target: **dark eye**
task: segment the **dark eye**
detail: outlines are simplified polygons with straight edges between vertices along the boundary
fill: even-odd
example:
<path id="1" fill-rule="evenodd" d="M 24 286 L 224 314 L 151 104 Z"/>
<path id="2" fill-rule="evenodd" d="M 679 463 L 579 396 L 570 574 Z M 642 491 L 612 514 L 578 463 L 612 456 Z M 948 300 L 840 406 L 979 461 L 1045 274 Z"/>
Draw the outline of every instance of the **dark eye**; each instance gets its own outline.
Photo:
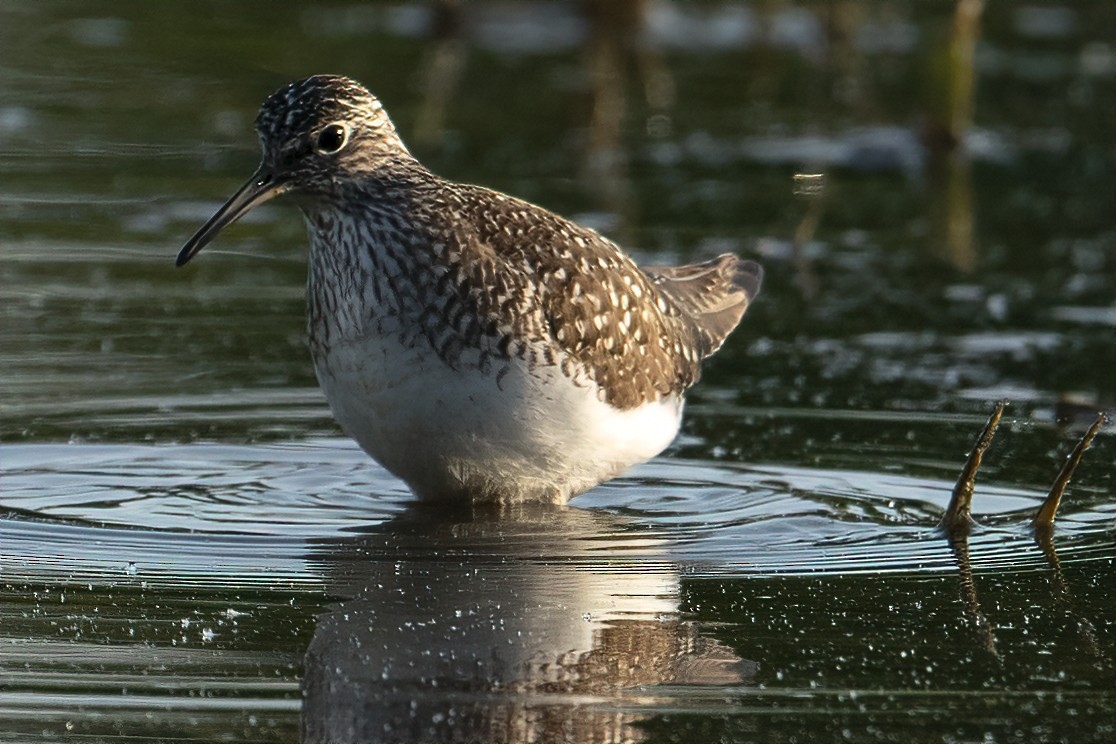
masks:
<path id="1" fill-rule="evenodd" d="M 332 154 L 337 152 L 345 146 L 348 138 L 348 129 L 344 126 L 340 124 L 330 124 L 321 130 L 317 136 L 316 145 L 318 151 L 327 154 Z"/>

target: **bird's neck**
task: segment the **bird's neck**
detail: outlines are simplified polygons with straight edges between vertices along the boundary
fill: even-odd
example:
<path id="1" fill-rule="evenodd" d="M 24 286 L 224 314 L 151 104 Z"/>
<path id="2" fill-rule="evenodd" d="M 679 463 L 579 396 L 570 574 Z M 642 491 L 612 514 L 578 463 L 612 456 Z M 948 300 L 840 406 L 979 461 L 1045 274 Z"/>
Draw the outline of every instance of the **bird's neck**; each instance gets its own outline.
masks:
<path id="1" fill-rule="evenodd" d="M 313 350 L 340 341 L 353 341 L 373 335 L 393 333 L 410 326 L 423 309 L 426 287 L 431 280 L 431 248 L 437 240 L 437 226 L 431 224 L 421 205 L 429 203 L 430 190 L 439 188 L 437 180 L 424 171 L 397 168 L 350 181 L 341 197 L 317 200 L 302 204 L 310 239 L 308 270 L 308 328 Z"/>

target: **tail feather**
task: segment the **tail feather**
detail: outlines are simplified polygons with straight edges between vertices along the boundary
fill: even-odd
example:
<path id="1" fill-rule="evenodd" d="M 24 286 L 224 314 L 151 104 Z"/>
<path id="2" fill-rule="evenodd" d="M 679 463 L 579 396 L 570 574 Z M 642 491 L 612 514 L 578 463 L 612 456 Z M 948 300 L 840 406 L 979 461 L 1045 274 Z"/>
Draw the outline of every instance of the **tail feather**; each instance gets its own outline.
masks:
<path id="1" fill-rule="evenodd" d="M 658 287 L 682 312 L 703 359 L 718 350 L 729 334 L 739 323 L 748 306 L 760 292 L 764 271 L 758 263 L 741 259 L 733 254 L 724 254 L 705 262 L 677 267 L 644 267 L 644 271 Z"/>

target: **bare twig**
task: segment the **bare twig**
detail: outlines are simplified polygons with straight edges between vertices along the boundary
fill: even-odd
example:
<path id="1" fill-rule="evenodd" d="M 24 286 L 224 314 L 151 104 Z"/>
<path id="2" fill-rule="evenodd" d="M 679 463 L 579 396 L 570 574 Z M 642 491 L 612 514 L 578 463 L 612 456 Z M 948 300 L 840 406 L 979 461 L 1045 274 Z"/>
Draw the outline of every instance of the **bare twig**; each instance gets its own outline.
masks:
<path id="1" fill-rule="evenodd" d="M 1036 533 L 1052 531 L 1056 513 L 1063 495 L 1077 467 L 1080 463 L 1084 453 L 1090 446 L 1096 435 L 1107 419 L 1106 414 L 1102 412 L 1080 440 L 1066 460 L 1052 485 L 1049 493 L 1033 519 L 1033 526 Z"/>
<path id="2" fill-rule="evenodd" d="M 985 426 L 964 467 L 954 488 L 950 502 L 938 527 L 954 534 L 967 534 L 972 526 L 971 505 L 974 488 L 975 476 L 981 465 L 984 454 L 992 442 L 1006 406 L 1006 401 L 1000 401 Z"/>

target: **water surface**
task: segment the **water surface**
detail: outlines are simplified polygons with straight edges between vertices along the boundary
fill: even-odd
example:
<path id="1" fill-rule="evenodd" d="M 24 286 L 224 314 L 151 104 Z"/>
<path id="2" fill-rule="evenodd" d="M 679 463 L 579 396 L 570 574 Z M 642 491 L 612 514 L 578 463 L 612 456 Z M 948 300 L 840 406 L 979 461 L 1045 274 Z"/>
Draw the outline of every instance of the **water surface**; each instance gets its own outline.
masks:
<path id="1" fill-rule="evenodd" d="M 98 12 L 55 1 L 0 9 L 0 349 L 0 738 L 24 741 L 218 740 L 235 741 L 1105 741 L 1115 736 L 1113 425 L 1104 428 L 1075 477 L 1050 540 L 1035 540 L 1028 523 L 1076 438 L 1116 394 L 1116 266 L 1113 11 L 1109 3 L 988 7 L 978 27 L 954 21 L 952 5 L 650 4 L 471 4 L 456 11 L 417 4 L 343 6 L 250 2 L 203 15 L 193 8 L 121 2 Z M 286 81 L 314 72 L 349 73 L 379 94 L 414 152 L 441 175 L 507 190 L 603 230 L 648 264 L 701 259 L 728 249 L 764 263 L 766 289 L 691 395 L 683 434 L 667 453 L 553 512 L 432 513 L 340 434 L 318 390 L 303 339 L 304 232 L 293 204 L 267 206 L 233 228 L 186 269 L 172 268 L 177 248 L 255 166 L 252 120 L 261 98 Z M 936 529 L 964 457 L 998 398 L 1011 404 L 977 482 L 972 536 L 952 541 Z"/>

